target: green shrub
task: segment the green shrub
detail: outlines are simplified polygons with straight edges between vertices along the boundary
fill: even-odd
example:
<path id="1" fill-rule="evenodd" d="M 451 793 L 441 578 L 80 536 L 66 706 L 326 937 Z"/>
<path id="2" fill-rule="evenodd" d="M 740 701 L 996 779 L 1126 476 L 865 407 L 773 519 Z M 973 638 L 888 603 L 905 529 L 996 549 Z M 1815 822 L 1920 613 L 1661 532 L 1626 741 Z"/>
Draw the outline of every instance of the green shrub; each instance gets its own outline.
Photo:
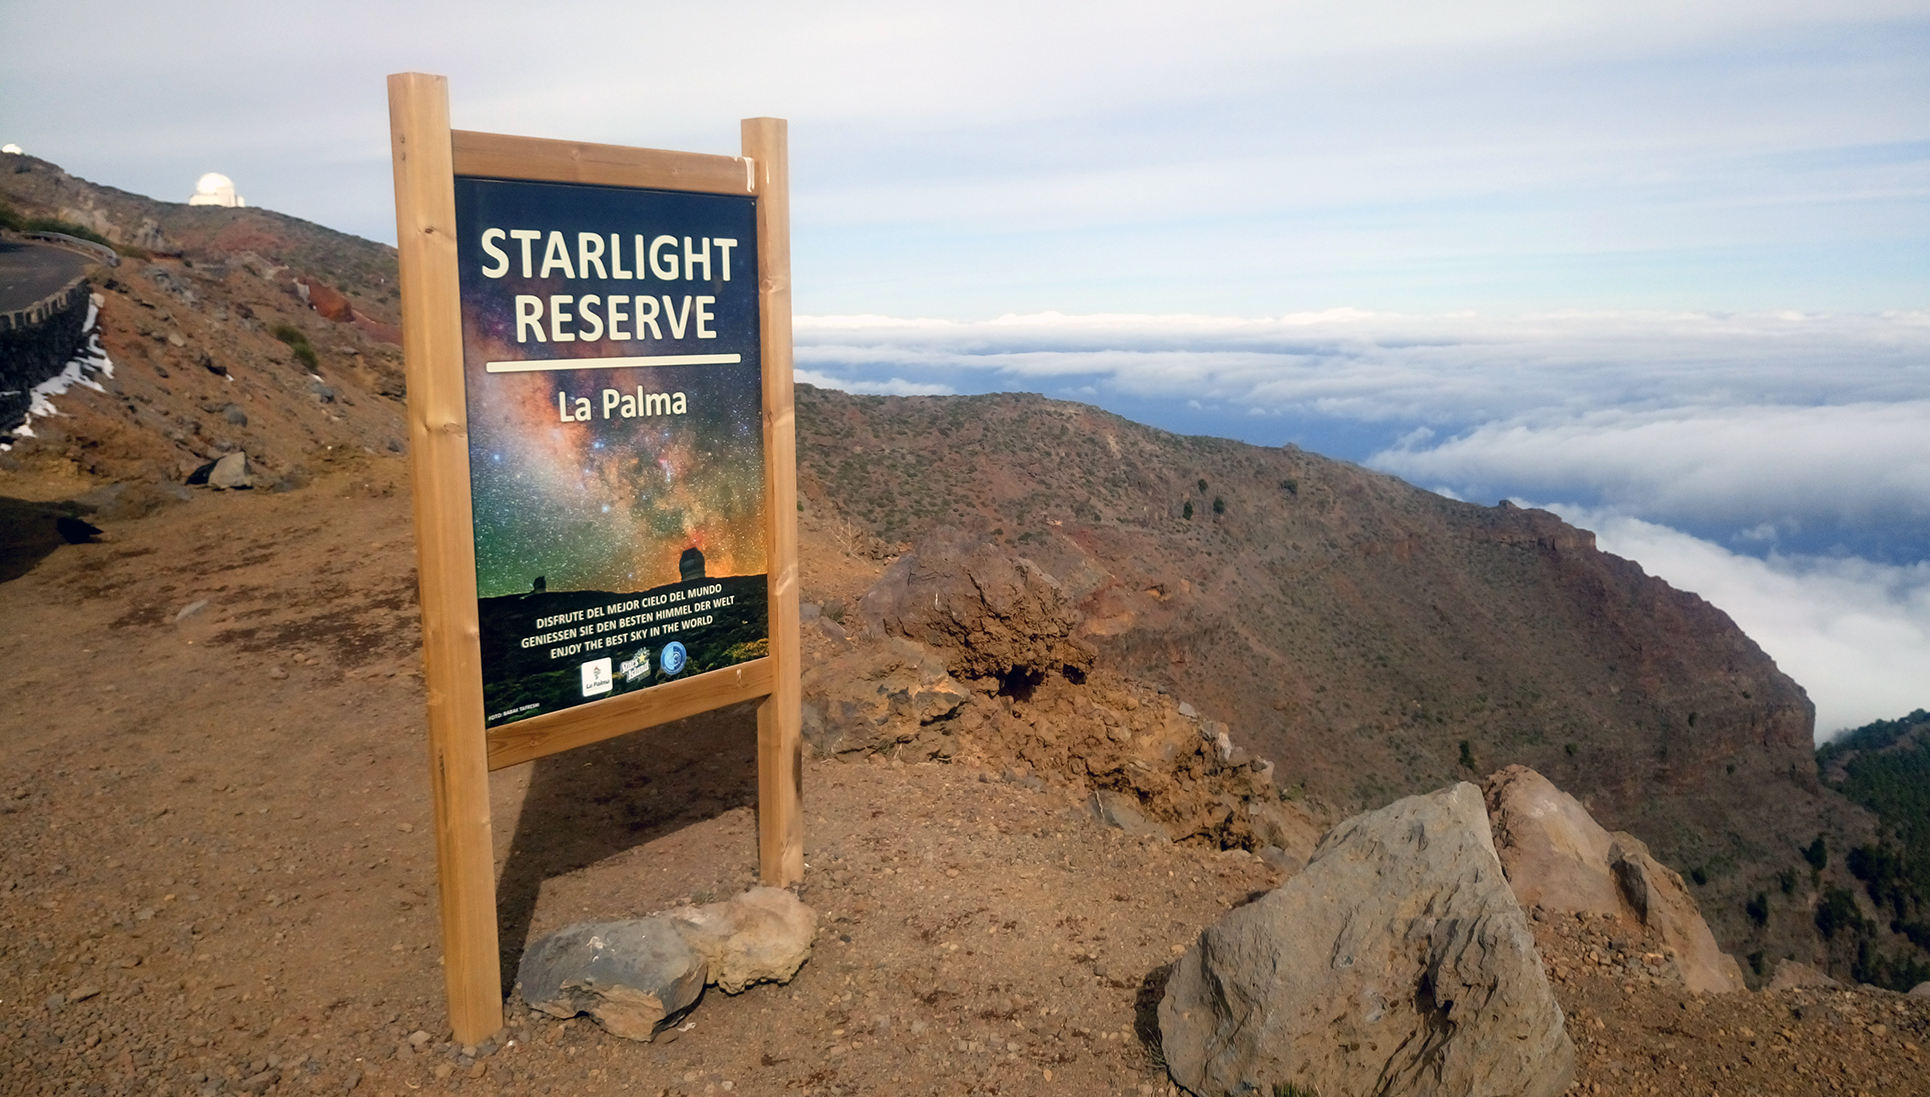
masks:
<path id="1" fill-rule="evenodd" d="M 290 347 L 294 357 L 312 372 L 318 369 L 318 357 L 303 331 L 286 322 L 275 325 L 271 333 L 279 340 Z"/>
<path id="2" fill-rule="evenodd" d="M 1183 509 L 1183 515 L 1184 519 L 1190 521 L 1194 515 L 1194 508 L 1191 500 L 1184 502 Z"/>
<path id="3" fill-rule="evenodd" d="M 0 201 L 0 229 L 19 231 L 24 227 L 24 221 L 19 213 L 6 203 Z"/>
<path id="4" fill-rule="evenodd" d="M 1824 835 L 1819 833 L 1813 843 L 1803 851 L 1803 855 L 1813 869 L 1819 872 L 1828 866 L 1828 853 Z"/>

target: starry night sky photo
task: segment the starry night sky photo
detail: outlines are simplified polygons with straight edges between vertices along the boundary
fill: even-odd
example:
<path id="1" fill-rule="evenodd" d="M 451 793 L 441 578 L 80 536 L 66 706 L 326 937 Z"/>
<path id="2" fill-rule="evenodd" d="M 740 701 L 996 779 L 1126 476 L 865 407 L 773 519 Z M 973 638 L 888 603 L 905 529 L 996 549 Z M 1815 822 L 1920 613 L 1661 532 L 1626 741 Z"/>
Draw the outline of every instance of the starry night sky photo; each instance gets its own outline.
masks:
<path id="1" fill-rule="evenodd" d="M 456 183 L 465 364 L 479 599 L 525 593 L 542 576 L 549 591 L 640 591 L 679 579 L 679 558 L 689 547 L 701 550 L 710 576 L 755 576 L 767 572 L 754 204 L 749 198 L 569 184 L 514 182 L 458 177 Z M 538 342 L 516 323 L 516 296 L 598 298 L 605 312 L 611 295 L 649 295 L 674 315 L 693 294 L 711 297 L 713 338 L 698 339 L 694 320 L 676 338 L 669 316 L 658 324 L 660 338 L 590 339 L 594 325 L 575 315 L 559 328 L 577 340 Z M 743 363 L 504 373 L 486 372 L 490 361 L 738 353 Z M 605 417 L 601 392 L 685 394 L 686 413 Z M 709 263 L 682 270 L 685 241 L 736 240 L 730 251 L 712 246 Z M 674 237 L 654 269 L 635 254 L 636 238 Z M 557 394 L 572 411 L 578 396 L 590 399 L 590 421 L 562 421 Z M 492 239 L 507 261 L 484 250 L 483 233 L 491 227 L 504 231 Z M 602 245 L 603 271 L 580 260 Z M 519 229 L 541 234 L 528 242 L 505 237 Z M 523 247 L 528 246 L 530 277 L 524 277 Z M 632 278 L 597 277 L 623 270 Z M 661 276 L 673 264 L 679 277 Z"/>

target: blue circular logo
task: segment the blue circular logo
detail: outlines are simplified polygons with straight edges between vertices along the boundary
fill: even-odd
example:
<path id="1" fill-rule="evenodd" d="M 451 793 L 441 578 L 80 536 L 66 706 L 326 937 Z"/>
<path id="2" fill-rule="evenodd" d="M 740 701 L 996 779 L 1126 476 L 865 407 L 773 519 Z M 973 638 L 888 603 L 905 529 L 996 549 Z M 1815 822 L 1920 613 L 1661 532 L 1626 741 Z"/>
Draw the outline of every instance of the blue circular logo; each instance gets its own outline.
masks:
<path id="1" fill-rule="evenodd" d="M 660 664 L 664 673 L 669 676 L 674 676 L 680 673 L 685 668 L 687 661 L 687 652 L 682 642 L 672 641 L 664 647 L 660 655 Z"/>

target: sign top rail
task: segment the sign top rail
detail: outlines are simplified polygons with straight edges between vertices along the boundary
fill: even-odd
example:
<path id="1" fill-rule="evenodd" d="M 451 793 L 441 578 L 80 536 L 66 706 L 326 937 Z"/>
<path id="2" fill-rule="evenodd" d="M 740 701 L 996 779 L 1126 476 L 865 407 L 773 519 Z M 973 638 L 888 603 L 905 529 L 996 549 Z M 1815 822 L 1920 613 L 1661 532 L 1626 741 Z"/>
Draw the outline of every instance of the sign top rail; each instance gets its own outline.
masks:
<path id="1" fill-rule="evenodd" d="M 609 185 L 749 196 L 756 196 L 755 163 L 748 157 L 672 151 L 459 130 L 450 130 L 454 174 L 500 179 Z"/>

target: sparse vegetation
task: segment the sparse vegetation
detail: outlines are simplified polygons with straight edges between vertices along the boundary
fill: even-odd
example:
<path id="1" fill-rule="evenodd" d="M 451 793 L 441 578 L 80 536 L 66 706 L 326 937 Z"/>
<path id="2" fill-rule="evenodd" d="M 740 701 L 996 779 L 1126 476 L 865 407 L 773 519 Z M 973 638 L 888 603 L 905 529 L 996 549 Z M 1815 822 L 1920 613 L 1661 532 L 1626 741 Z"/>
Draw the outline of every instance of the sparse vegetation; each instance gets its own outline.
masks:
<path id="1" fill-rule="evenodd" d="M 1813 869 L 1819 872 L 1827 867 L 1828 861 L 1828 853 L 1825 836 L 1819 833 L 1812 844 L 1803 850 L 1803 856 Z"/>
<path id="2" fill-rule="evenodd" d="M 1216 496 L 1213 501 L 1212 508 L 1216 515 L 1223 515 L 1226 509 L 1226 505 L 1223 498 Z"/>
<path id="3" fill-rule="evenodd" d="M 22 231 L 58 233 L 99 244 L 111 248 L 115 246 L 109 239 L 97 232 L 82 225 L 50 217 L 36 217 L 27 219 L 22 226 Z"/>
<path id="4" fill-rule="evenodd" d="M 1839 887 L 1829 887 L 1824 893 L 1816 908 L 1814 920 L 1818 932 L 1825 941 L 1833 940 L 1838 932 L 1856 933 L 1864 929 L 1865 921 L 1856 904 L 1854 893 Z"/>
<path id="5" fill-rule="evenodd" d="M 1189 500 L 1183 504 L 1183 519 L 1190 521 L 1194 516 L 1194 508 L 1192 502 Z"/>
<path id="6" fill-rule="evenodd" d="M 271 333 L 278 339 L 290 347 L 294 357 L 312 372 L 318 370 L 318 357 L 307 337 L 299 328 L 285 322 L 276 325 Z"/>

